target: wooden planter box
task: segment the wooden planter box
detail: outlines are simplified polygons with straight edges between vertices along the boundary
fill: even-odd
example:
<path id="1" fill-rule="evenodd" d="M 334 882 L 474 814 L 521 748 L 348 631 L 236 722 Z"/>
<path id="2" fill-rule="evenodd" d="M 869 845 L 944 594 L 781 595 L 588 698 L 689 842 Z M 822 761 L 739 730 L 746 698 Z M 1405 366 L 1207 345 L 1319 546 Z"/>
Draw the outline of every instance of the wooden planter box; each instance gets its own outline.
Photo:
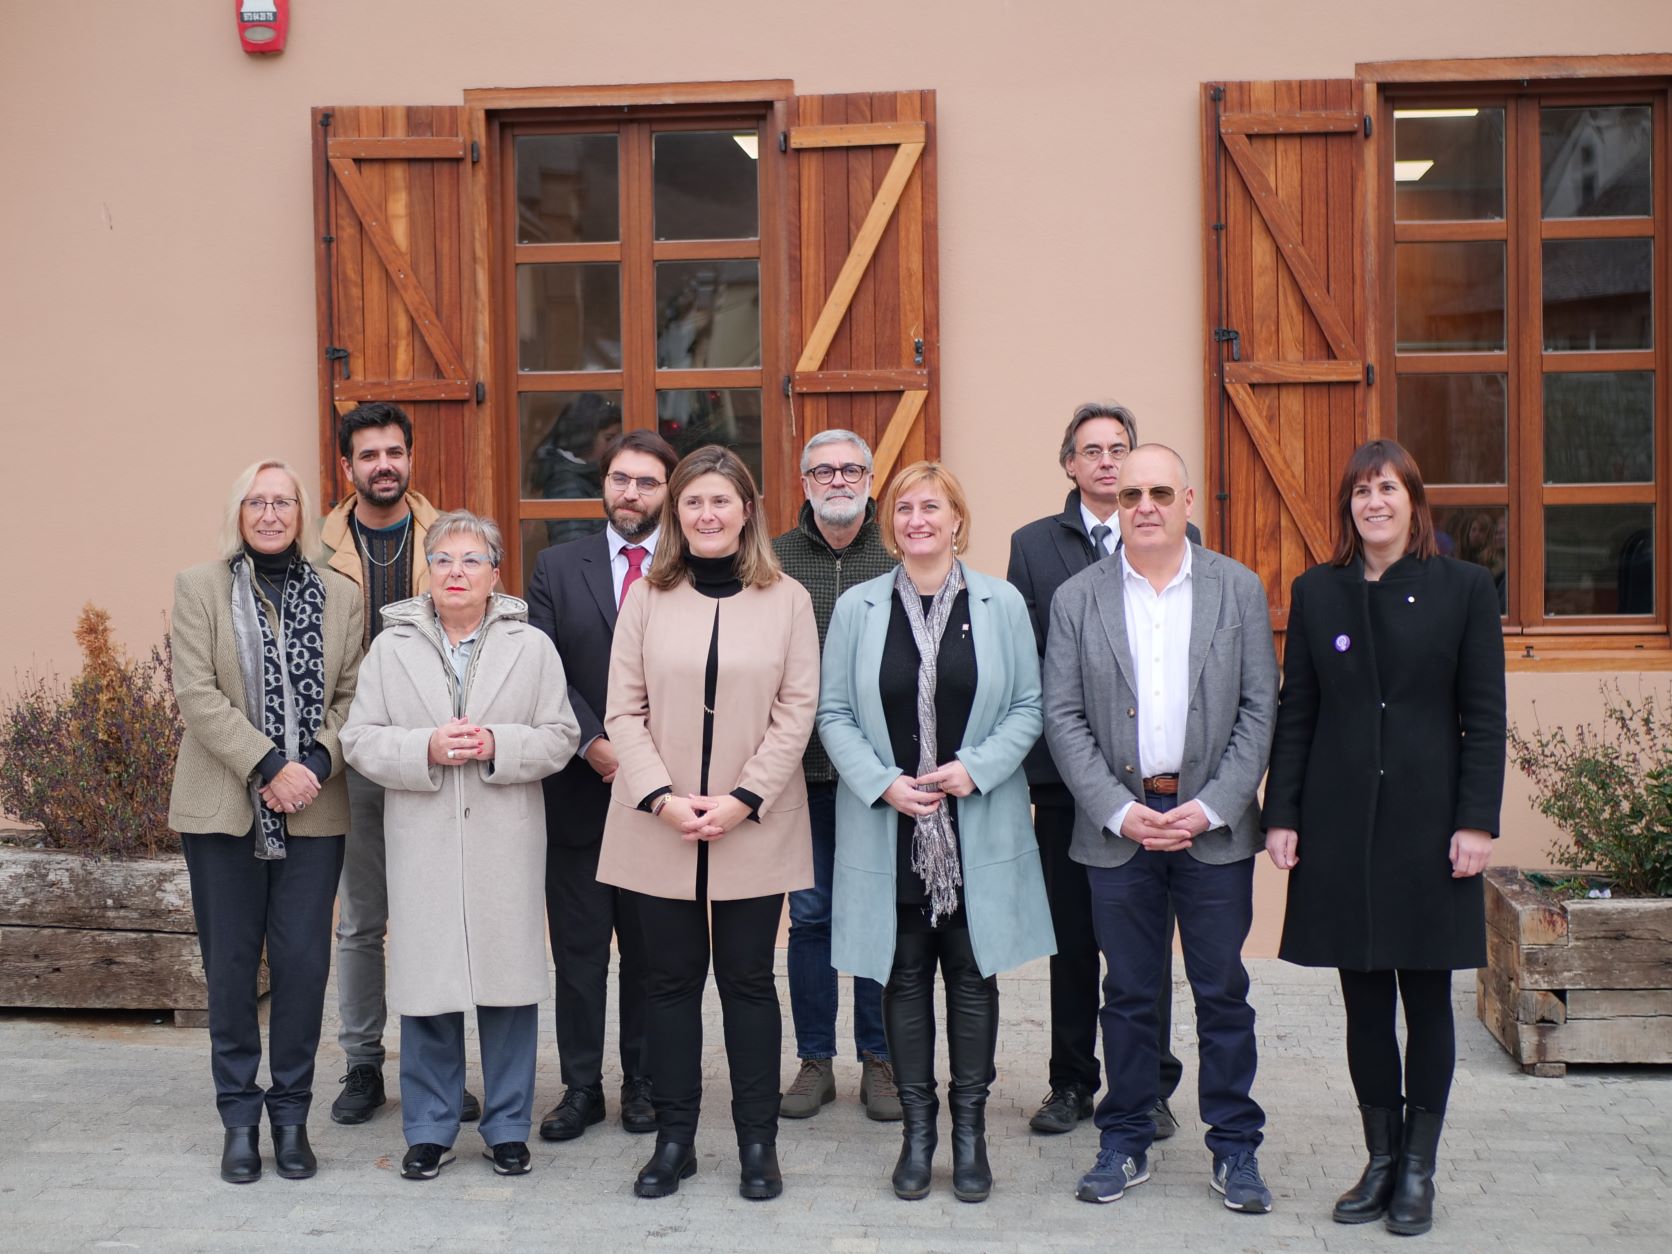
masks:
<path id="1" fill-rule="evenodd" d="M 0 1006 L 87 1009 L 140 1009 L 172 1012 L 177 1026 L 207 1026 L 206 984 L 198 947 L 187 869 L 183 859 L 100 861 L 59 851 L 0 848 Z M 263 963 L 259 991 L 267 992 L 267 971 Z"/>
<path id="2" fill-rule="evenodd" d="M 1477 1011 L 1481 1020 L 1526 1072 L 1542 1076 L 1564 1076 L 1568 1064 L 1672 1063 L 1672 899 L 1551 900 L 1515 868 L 1492 868 L 1485 878 L 1488 961 L 1477 981 Z"/>

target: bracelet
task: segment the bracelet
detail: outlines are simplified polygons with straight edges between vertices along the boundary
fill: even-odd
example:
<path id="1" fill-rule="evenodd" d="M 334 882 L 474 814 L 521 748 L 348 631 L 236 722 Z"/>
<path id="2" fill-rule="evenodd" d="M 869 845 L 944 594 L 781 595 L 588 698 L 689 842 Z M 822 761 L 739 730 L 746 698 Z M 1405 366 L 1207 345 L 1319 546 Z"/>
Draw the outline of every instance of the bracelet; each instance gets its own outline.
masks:
<path id="1" fill-rule="evenodd" d="M 672 795 L 671 793 L 664 793 L 652 803 L 651 810 L 652 817 L 658 817 Z"/>

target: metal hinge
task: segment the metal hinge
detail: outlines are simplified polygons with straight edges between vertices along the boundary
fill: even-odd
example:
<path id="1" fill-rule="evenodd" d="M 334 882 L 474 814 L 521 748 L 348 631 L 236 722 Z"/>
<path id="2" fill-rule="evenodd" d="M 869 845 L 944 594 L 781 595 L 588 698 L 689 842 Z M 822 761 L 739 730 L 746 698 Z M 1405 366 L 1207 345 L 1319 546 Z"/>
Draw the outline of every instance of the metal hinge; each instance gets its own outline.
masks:
<path id="1" fill-rule="evenodd" d="M 1210 88 L 1210 99 L 1215 102 L 1223 101 L 1225 95 L 1224 88 L 1219 85 L 1215 85 Z"/>
<path id="2" fill-rule="evenodd" d="M 1366 363 L 1365 368 L 1365 382 L 1366 386 L 1373 386 L 1375 379 L 1375 372 L 1374 365 L 1370 363 Z"/>
<path id="3" fill-rule="evenodd" d="M 472 164 L 480 163 L 480 146 L 478 141 L 472 140 L 470 144 L 470 156 Z"/>
<path id="4" fill-rule="evenodd" d="M 924 362 L 925 343 L 923 338 L 919 337 L 913 339 L 914 359 L 914 365 L 918 366 L 922 366 Z"/>
<path id="5" fill-rule="evenodd" d="M 479 405 L 485 402 L 487 392 L 485 383 L 481 381 L 477 381 L 475 385 L 474 392 L 475 403 Z"/>
<path id="6" fill-rule="evenodd" d="M 347 349 L 332 345 L 327 345 L 324 351 L 328 362 L 343 361 L 342 378 L 346 379 L 350 378 L 348 361 L 350 354 Z"/>
<path id="7" fill-rule="evenodd" d="M 327 110 L 322 113 L 320 118 L 319 125 L 323 128 L 330 128 L 334 115 L 332 111 Z"/>
<path id="8" fill-rule="evenodd" d="M 1240 362 L 1240 333 L 1233 328 L 1214 328 L 1213 335 L 1214 343 L 1231 343 L 1231 360 Z"/>
<path id="9" fill-rule="evenodd" d="M 792 376 L 787 374 L 783 376 L 782 384 L 783 394 L 786 397 L 791 397 L 793 392 L 792 385 Z"/>
<path id="10" fill-rule="evenodd" d="M 778 145 L 780 153 L 787 153 L 789 146 L 788 135 L 787 131 L 781 130 L 778 139 Z"/>
<path id="11" fill-rule="evenodd" d="M 1362 120 L 1363 133 L 1365 138 L 1371 137 L 1373 130 L 1373 123 L 1370 114 L 1364 114 Z"/>

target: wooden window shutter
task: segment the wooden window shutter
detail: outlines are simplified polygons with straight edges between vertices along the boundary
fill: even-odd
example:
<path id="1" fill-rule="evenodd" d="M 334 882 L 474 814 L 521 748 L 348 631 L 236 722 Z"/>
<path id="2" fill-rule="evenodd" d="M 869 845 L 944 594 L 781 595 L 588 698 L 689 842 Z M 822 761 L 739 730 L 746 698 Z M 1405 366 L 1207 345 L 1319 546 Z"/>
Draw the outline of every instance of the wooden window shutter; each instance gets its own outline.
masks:
<path id="1" fill-rule="evenodd" d="M 1334 484 L 1351 450 L 1367 437 L 1367 359 L 1369 347 L 1365 236 L 1365 126 L 1353 80 L 1209 83 L 1203 86 L 1206 356 L 1207 542 L 1253 569 L 1265 581 L 1274 629 L 1285 628 L 1290 581 L 1332 552 Z"/>
<path id="2" fill-rule="evenodd" d="M 400 403 L 414 421 L 414 487 L 442 508 L 493 509 L 490 431 L 485 406 L 479 405 L 471 196 L 471 147 L 460 107 L 373 106 L 314 109 L 316 300 L 319 344 L 322 500 L 330 506 L 349 489 L 339 470 L 335 419 L 362 401 L 385 400 Z"/>
<path id="3" fill-rule="evenodd" d="M 864 437 L 875 451 L 878 498 L 892 469 L 939 453 L 937 220 L 934 91 L 907 91 L 795 97 L 791 106 L 789 203 L 791 378 L 791 437 L 786 443 L 792 461 L 810 435 L 829 428 L 849 428 Z M 789 498 L 779 504 L 786 525 L 793 521 L 800 499 L 796 464 L 783 477 Z"/>

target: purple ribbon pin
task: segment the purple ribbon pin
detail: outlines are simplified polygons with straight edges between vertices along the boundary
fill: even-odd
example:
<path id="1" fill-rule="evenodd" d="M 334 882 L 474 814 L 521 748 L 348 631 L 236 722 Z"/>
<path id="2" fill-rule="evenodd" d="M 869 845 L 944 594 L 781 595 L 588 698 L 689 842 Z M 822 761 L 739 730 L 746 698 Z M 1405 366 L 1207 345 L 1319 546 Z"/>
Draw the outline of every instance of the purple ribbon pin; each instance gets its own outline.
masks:
<path id="1" fill-rule="evenodd" d="M 1345 634 L 1341 634 L 1334 638 L 1333 644 L 1336 651 L 1340 653 L 1345 653 L 1350 649 L 1352 642 L 1349 636 Z"/>

